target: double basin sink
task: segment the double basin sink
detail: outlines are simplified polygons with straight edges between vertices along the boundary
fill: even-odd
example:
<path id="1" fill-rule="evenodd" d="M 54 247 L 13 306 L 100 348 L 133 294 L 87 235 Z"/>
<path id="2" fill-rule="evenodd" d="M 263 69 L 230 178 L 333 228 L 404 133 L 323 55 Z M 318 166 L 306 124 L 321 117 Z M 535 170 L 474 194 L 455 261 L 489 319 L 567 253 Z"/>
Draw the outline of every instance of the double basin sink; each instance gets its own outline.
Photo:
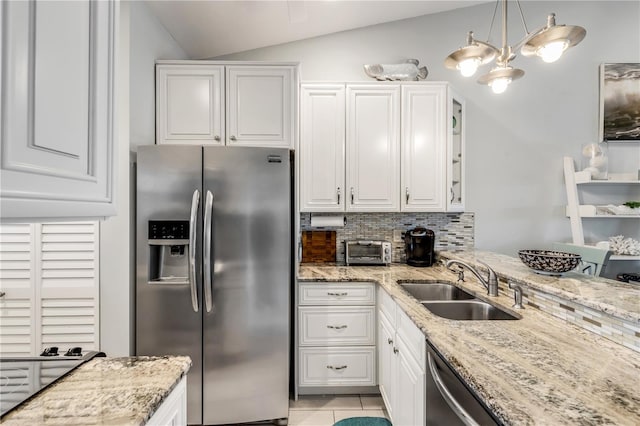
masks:
<path id="1" fill-rule="evenodd" d="M 451 284 L 438 282 L 422 282 L 418 283 L 414 282 L 409 283 L 401 281 L 400 286 L 434 314 L 444 318 L 455 320 L 517 320 L 519 318 L 497 307 L 478 299 L 471 294 Z"/>

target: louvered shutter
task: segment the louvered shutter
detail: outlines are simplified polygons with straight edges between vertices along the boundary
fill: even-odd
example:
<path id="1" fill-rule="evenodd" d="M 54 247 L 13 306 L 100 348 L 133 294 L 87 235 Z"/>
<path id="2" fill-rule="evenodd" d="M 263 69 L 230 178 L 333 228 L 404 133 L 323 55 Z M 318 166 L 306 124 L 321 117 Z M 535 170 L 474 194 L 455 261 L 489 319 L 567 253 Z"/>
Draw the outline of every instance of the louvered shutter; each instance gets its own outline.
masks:
<path id="1" fill-rule="evenodd" d="M 5 294 L 0 300 L 0 354 L 4 356 L 23 355 L 37 355 L 44 347 L 57 346 L 62 352 L 71 347 L 80 346 L 85 350 L 97 350 L 99 346 L 99 243 L 97 222 L 70 222 L 66 223 L 26 224 L 0 224 L 0 288 Z"/>
<path id="2" fill-rule="evenodd" d="M 41 347 L 58 346 L 61 350 L 80 345 L 85 350 L 95 350 L 99 348 L 98 332 L 99 326 L 98 283 L 99 277 L 98 260 L 99 246 L 97 222 L 82 222 L 80 223 L 53 223 L 41 225 L 40 242 L 40 264 L 41 338 Z"/>
<path id="3" fill-rule="evenodd" d="M 34 244 L 33 231 L 35 225 L 29 224 L 1 224 L 0 229 L 0 291 L 4 293 L 0 300 L 0 354 L 4 356 L 31 355 L 35 349 L 36 339 L 35 291 L 34 254 L 32 249 Z"/>

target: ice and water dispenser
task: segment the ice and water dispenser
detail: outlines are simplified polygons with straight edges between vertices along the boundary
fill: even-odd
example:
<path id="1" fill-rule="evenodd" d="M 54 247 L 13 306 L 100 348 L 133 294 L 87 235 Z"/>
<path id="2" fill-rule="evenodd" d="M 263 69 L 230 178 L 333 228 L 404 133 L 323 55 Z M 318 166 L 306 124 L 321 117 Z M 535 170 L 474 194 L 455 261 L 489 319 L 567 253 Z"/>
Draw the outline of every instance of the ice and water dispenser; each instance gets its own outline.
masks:
<path id="1" fill-rule="evenodd" d="M 151 220 L 148 224 L 149 266 L 149 283 L 156 283 L 179 284 L 188 284 L 189 280 L 188 263 L 189 239 L 189 221 L 173 220 Z"/>

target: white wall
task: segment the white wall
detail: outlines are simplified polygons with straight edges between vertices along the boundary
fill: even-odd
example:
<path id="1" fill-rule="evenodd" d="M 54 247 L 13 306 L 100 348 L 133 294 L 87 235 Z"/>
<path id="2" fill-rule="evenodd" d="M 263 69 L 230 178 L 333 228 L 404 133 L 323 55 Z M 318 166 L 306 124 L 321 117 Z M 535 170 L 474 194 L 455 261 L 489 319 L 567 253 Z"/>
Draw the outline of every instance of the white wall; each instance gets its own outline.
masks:
<path id="1" fill-rule="evenodd" d="M 138 145 L 155 144 L 155 59 L 188 59 L 187 54 L 178 44 L 157 19 L 144 2 L 140 1 L 130 1 L 131 11 L 130 99 L 131 124 L 130 129 L 130 147 L 135 152 Z"/>
<path id="2" fill-rule="evenodd" d="M 154 60 L 170 58 L 185 59 L 186 55 L 142 1 L 129 2 L 123 0 L 120 4 L 119 58 L 117 83 L 118 97 L 118 146 L 116 167 L 118 179 L 116 195 L 118 214 L 100 223 L 100 268 L 101 350 L 112 356 L 124 356 L 134 353 L 133 333 L 134 321 L 133 303 L 134 297 L 135 248 L 131 242 L 135 237 L 135 199 L 131 197 L 135 192 L 135 178 L 130 161 L 130 148 L 134 151 L 139 144 L 155 144 L 155 99 Z"/>
<path id="3" fill-rule="evenodd" d="M 464 44 L 466 31 L 473 30 L 478 38 L 486 40 L 494 4 L 485 4 L 438 14 L 409 19 L 216 58 L 233 60 L 300 61 L 302 81 L 371 81 L 362 70 L 362 64 L 398 62 L 413 57 L 429 68 L 428 80 L 449 80 L 467 99 L 467 178 L 468 210 L 476 213 L 476 247 L 514 255 L 518 249 L 550 247 L 551 242 L 571 239 L 569 221 L 563 216 L 566 200 L 562 169 L 562 157 L 567 154 L 579 160 L 582 144 L 597 142 L 599 66 L 601 62 L 640 62 L 640 2 L 588 1 L 553 2 L 521 1 L 529 29 L 544 25 L 547 13 L 556 12 L 558 24 L 575 24 L 587 28 L 587 36 L 581 44 L 572 49 L 557 63 L 545 64 L 538 60 L 519 57 L 512 64 L 525 70 L 526 75 L 500 96 L 492 94 L 489 89 L 444 68 L 443 60 L 452 51 Z M 640 142 L 610 145 L 611 171 L 626 172 L 640 168 Z M 588 223 L 587 237 L 602 239 L 620 232 L 640 239 L 640 229 L 636 220 L 614 221 L 603 224 L 594 222 Z M 524 35 L 516 7 L 510 4 L 509 40 L 512 45 Z M 500 28 L 495 27 L 491 41 L 500 46 Z M 489 71 L 487 65 L 476 76 Z"/>

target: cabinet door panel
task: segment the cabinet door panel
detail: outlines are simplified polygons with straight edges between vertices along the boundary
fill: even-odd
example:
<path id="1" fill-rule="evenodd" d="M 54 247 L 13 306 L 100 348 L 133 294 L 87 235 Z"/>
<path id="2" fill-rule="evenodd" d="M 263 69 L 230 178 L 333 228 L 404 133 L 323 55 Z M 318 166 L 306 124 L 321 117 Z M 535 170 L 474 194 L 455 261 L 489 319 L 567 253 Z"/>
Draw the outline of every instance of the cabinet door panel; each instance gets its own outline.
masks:
<path id="1" fill-rule="evenodd" d="M 349 200 L 347 206 L 347 211 L 399 211 L 399 196 L 398 192 L 399 182 L 399 86 L 383 85 L 347 85 L 347 184 Z"/>
<path id="2" fill-rule="evenodd" d="M 224 99 L 223 86 L 224 67 L 220 66 L 200 65 L 158 65 L 156 70 L 157 118 L 157 143 L 180 144 L 178 143 L 224 145 L 223 125 L 224 121 Z"/>
<path id="3" fill-rule="evenodd" d="M 228 108 L 227 123 L 227 145 L 283 147 L 292 147 L 292 139 L 294 120 L 292 114 L 295 95 L 293 85 L 294 78 L 292 67 L 265 67 L 233 66 L 227 68 L 227 104 Z"/>
<path id="4" fill-rule="evenodd" d="M 447 132 L 445 128 L 446 106 L 446 85 L 431 86 L 402 86 L 402 93 L 402 198 L 401 206 L 403 211 L 446 211 L 445 191 Z"/>
<path id="5" fill-rule="evenodd" d="M 396 400 L 394 423 L 400 425 L 425 425 L 425 373 L 412 357 L 409 352 L 402 339 L 396 335 L 396 344 L 398 351 L 396 354 L 397 360 L 396 390 L 399 397 Z"/>
<path id="6" fill-rule="evenodd" d="M 115 35 L 117 27 L 117 3 L 112 1 L 94 2 L 32 1 L 28 2 L 1 2 L 0 9 L 4 26 L 1 36 L 3 45 L 1 62 L 3 75 L 1 112 L 3 117 L 1 178 L 2 182 L 2 218 L 104 216 L 115 213 L 112 201 L 113 168 Z"/>
<path id="7" fill-rule="evenodd" d="M 345 172 L 345 103 L 345 89 L 343 85 L 303 85 L 301 91 L 301 115 L 300 168 L 301 211 L 344 211 L 345 190 L 344 186 Z"/>
<path id="8" fill-rule="evenodd" d="M 378 379 L 380 392 L 388 412 L 391 419 L 394 420 L 397 391 L 395 385 L 397 364 L 393 349 L 394 347 L 394 333 L 393 328 L 387 321 L 384 314 L 380 310 L 378 324 Z"/>

